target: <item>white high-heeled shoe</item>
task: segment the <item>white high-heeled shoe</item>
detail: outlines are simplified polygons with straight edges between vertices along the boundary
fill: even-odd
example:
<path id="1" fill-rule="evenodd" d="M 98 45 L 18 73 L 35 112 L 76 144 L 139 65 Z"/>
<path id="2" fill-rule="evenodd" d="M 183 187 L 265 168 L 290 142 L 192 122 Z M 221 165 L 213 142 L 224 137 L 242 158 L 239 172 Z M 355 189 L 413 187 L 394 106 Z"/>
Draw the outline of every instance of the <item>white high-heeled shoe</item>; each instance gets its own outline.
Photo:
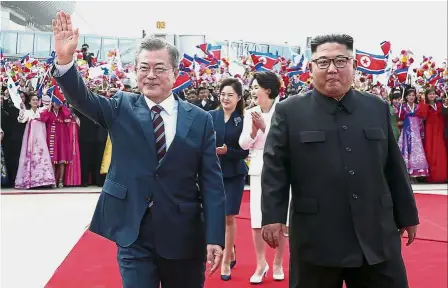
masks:
<path id="1" fill-rule="evenodd" d="M 273 269 L 273 279 L 276 281 L 283 281 L 285 279 L 284 270 L 283 272 L 283 267 L 280 267 L 279 271 L 276 272 L 276 269 Z"/>
<path id="2" fill-rule="evenodd" d="M 266 263 L 263 273 L 260 275 L 253 274 L 251 278 L 250 279 L 250 283 L 253 284 L 258 284 L 262 283 L 263 279 L 267 277 L 267 273 L 269 269 L 269 265 Z"/>

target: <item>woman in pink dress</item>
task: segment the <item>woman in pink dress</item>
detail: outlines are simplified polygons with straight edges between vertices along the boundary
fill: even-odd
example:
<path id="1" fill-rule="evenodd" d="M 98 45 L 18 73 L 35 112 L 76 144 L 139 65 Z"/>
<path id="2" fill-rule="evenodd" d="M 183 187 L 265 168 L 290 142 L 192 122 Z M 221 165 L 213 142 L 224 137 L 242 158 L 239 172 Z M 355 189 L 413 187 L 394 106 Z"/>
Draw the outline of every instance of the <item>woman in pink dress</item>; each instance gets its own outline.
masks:
<path id="1" fill-rule="evenodd" d="M 70 121 L 71 114 L 70 110 L 66 107 L 53 102 L 49 110 L 42 111 L 40 117 L 42 122 L 46 123 L 47 133 L 47 142 L 51 159 L 55 174 L 55 178 L 60 188 L 64 186 L 64 176 L 66 164 L 72 160 L 71 153 L 71 148 L 69 136 L 69 131 L 66 120 Z"/>
<path id="2" fill-rule="evenodd" d="M 38 106 L 38 97 L 35 95 L 31 95 L 30 102 L 31 109 L 25 111 L 25 105 L 23 105 L 19 113 L 18 119 L 19 123 L 27 123 L 24 132 L 17 174 L 15 181 L 15 189 L 28 189 L 37 187 L 55 185 L 55 180 L 54 173 L 47 144 L 46 135 L 46 129 L 45 124 L 39 121 L 40 113 Z"/>
<path id="3" fill-rule="evenodd" d="M 81 186 L 81 174 L 80 155 L 78 134 L 80 125 L 79 119 L 73 112 L 71 117 L 70 122 L 67 123 L 69 131 L 69 143 L 71 147 L 71 153 L 72 161 L 66 165 L 65 173 L 64 186 Z"/>

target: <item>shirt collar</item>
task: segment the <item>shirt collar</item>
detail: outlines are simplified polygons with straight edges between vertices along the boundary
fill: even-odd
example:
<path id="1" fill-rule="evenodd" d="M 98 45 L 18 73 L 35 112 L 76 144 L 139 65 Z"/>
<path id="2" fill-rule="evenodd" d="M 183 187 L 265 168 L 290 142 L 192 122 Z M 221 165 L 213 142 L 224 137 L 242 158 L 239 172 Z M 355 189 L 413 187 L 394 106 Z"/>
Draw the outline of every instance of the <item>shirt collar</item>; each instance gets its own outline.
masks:
<path id="1" fill-rule="evenodd" d="M 177 102 L 173 94 L 170 94 L 165 100 L 158 104 L 157 104 L 147 97 L 143 96 L 145 97 L 145 100 L 150 110 L 152 109 L 152 107 L 157 105 L 162 107 L 165 112 L 169 115 L 173 115 L 172 114 L 177 106 Z"/>
<path id="2" fill-rule="evenodd" d="M 341 99 L 337 100 L 333 98 L 325 96 L 316 89 L 313 89 L 312 93 L 314 98 L 318 103 L 327 113 L 331 114 L 335 114 L 339 110 L 343 110 L 350 114 L 352 113 L 355 107 L 354 99 L 352 99 L 356 96 L 352 94 L 355 92 L 351 88 Z"/>

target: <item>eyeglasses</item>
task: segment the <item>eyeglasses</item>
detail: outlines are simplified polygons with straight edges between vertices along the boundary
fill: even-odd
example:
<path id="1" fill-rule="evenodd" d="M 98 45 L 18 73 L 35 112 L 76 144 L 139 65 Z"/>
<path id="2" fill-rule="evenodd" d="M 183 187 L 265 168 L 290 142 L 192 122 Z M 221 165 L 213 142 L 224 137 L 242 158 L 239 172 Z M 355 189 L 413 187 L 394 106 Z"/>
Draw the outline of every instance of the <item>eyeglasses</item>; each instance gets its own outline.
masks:
<path id="1" fill-rule="evenodd" d="M 353 59 L 353 57 L 339 56 L 335 58 L 321 58 L 310 61 L 316 63 L 317 67 L 320 69 L 327 69 L 330 65 L 332 61 L 334 65 L 337 68 L 345 68 L 347 65 L 348 61 Z"/>
<path id="2" fill-rule="evenodd" d="M 141 66 L 136 70 L 139 72 L 146 75 L 150 73 L 151 70 L 153 70 L 154 75 L 158 76 L 162 75 L 169 70 L 168 68 L 160 67 L 152 68 L 145 66 Z"/>

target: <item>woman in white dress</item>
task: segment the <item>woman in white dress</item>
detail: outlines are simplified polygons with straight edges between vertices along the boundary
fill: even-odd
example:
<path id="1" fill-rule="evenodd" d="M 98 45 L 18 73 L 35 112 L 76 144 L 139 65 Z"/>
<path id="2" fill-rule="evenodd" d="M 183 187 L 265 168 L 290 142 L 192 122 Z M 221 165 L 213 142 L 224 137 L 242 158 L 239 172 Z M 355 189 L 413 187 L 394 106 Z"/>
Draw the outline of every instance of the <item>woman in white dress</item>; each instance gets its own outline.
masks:
<path id="1" fill-rule="evenodd" d="M 261 231 L 262 225 L 261 202 L 261 173 L 263 165 L 263 152 L 267 134 L 268 134 L 272 116 L 275 110 L 275 106 L 279 101 L 278 95 L 280 87 L 280 82 L 278 77 L 272 72 L 256 72 L 252 84 L 252 94 L 257 106 L 251 108 L 246 111 L 244 119 L 243 128 L 239 141 L 240 147 L 248 151 L 250 148 L 250 162 L 248 175 L 250 176 L 250 203 L 251 225 L 253 233 L 253 238 L 257 261 L 257 266 L 255 272 L 250 279 L 251 284 L 256 284 L 261 283 L 266 276 L 269 269 L 266 259 L 265 252 L 265 243 L 262 237 Z M 282 261 L 285 244 L 285 238 L 281 238 L 279 247 L 276 248 L 276 252 L 273 264 L 273 276 L 274 280 L 280 281 L 284 279 L 284 274 L 282 265 Z"/>

